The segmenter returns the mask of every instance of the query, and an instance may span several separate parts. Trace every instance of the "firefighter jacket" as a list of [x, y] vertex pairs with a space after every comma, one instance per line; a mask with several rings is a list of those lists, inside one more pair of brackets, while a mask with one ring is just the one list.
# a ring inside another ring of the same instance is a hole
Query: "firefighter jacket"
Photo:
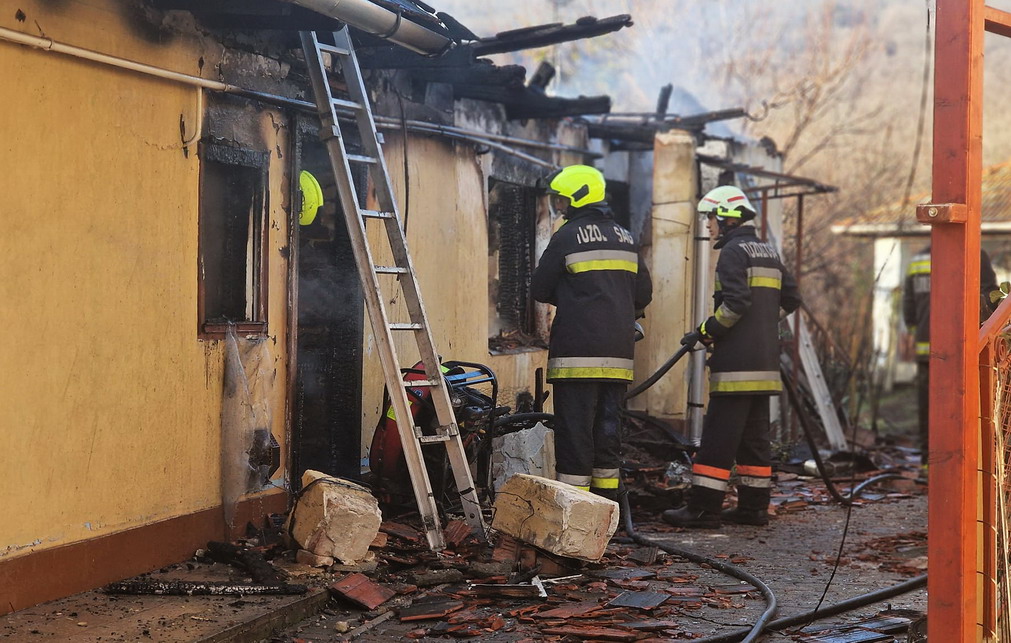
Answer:
[[714, 298], [715, 312], [702, 326], [703, 333], [713, 338], [713, 352], [709, 360], [710, 374], [710, 395], [772, 394], [781, 391], [780, 366], [779, 319], [799, 308], [801, 301], [796, 283], [783, 264], [776, 249], [769, 243], [759, 241], [753, 224], [744, 224], [725, 233], [714, 247], [721, 250], [717, 263]]
[[608, 204], [601, 202], [570, 211], [568, 219], [551, 238], [532, 277], [531, 294], [538, 301], [556, 305], [556, 312], [551, 329], [547, 378], [548, 382], [561, 381], [630, 382], [633, 378], [634, 324], [638, 313], [652, 300], [652, 286], [650, 276], [638, 252], [638, 248], [630, 233], [615, 222]]
[[[929, 245], [911, 258], [903, 286], [903, 316], [905, 324], [914, 337], [916, 358], [919, 363], [929, 361], [930, 349], [929, 323], [930, 319], [931, 267], [931, 249]], [[980, 323], [986, 320], [997, 306], [1003, 296], [996, 282], [996, 276], [987, 253], [981, 249], [980, 266]]]

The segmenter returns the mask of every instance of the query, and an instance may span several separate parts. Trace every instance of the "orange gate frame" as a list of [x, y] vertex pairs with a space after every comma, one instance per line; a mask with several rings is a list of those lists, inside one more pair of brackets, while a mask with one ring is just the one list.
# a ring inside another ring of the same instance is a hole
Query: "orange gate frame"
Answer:
[[930, 451], [928, 523], [928, 640], [944, 643], [997, 640], [997, 620], [1001, 607], [997, 602], [997, 534], [994, 520], [1000, 491], [995, 484], [994, 418], [995, 363], [1000, 332], [1011, 316], [1011, 299], [1006, 300], [982, 328], [978, 329], [983, 102], [983, 43], [985, 31], [1011, 38], [1011, 14], [985, 6], [983, 0], [937, 0], [934, 93], [933, 203], [917, 207], [917, 220], [932, 225], [932, 281], [930, 383]]

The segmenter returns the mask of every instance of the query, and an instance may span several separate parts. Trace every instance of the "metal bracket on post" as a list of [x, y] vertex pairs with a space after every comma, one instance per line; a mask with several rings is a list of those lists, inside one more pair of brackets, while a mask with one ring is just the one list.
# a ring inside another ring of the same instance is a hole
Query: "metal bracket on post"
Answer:
[[921, 204], [916, 206], [916, 217], [919, 223], [931, 225], [939, 223], [966, 223], [968, 219], [968, 213], [966, 204], [958, 203], [947, 203], [943, 204]]

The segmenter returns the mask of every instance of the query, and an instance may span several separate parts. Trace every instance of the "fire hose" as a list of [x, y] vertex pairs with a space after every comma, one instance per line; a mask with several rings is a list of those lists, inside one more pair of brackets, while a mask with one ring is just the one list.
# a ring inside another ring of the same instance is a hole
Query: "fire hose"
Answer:
[[[776, 597], [769, 586], [753, 575], [733, 565], [672, 546], [645, 536], [636, 530], [631, 514], [627, 493], [622, 482], [619, 500], [625, 531], [630, 539], [645, 546], [654, 546], [668, 553], [699, 564], [704, 564], [752, 585], [761, 592], [766, 602], [766, 608], [756, 622], [748, 629], [741, 629], [730, 633], [696, 640], [700, 643], [753, 642], [766, 630], [783, 628], [846, 612], [888, 598], [906, 593], [925, 586], [927, 576], [923, 575], [900, 584], [851, 598], [834, 605], [803, 614], [771, 621], [778, 607]], [[836, 489], [818, 453], [814, 440], [809, 418], [802, 410], [796, 386], [786, 369], [782, 369], [787, 391], [791, 403], [798, 411], [805, 437], [814, 457], [817, 468], [831, 495], [844, 506], [853, 506], [853, 501], [865, 489], [877, 482], [887, 479], [903, 477], [897, 474], [888, 473], [873, 477], [854, 487], [847, 499]], [[652, 386], [661, 378], [686, 354], [691, 351], [692, 345], [684, 345], [653, 374], [625, 395], [624, 400], [632, 399]]]

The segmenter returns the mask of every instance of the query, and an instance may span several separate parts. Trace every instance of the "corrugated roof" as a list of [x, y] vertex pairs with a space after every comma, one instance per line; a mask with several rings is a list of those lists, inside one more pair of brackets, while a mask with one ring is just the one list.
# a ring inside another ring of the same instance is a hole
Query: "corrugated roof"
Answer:
[[[832, 226], [832, 232], [853, 236], [916, 236], [929, 234], [930, 227], [917, 222], [914, 209], [917, 204], [930, 202], [930, 193], [924, 193], [914, 197], [905, 206], [900, 202], [877, 208], [848, 219], [843, 220]], [[981, 214], [982, 228], [983, 232], [1011, 232], [1011, 161], [985, 168], [982, 179], [982, 209]]]

